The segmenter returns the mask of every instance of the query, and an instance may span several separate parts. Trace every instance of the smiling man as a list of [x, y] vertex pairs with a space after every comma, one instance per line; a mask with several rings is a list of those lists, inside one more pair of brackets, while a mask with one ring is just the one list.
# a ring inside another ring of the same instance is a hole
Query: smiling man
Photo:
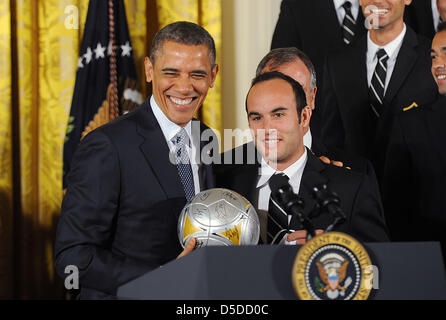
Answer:
[[384, 167], [387, 160], [385, 156], [391, 130], [395, 116], [417, 105], [424, 105], [435, 101], [438, 95], [435, 84], [429, 71], [430, 63], [430, 41], [422, 36], [417, 35], [403, 20], [405, 8], [412, 0], [360, 0], [361, 7], [368, 21], [372, 22], [372, 27], [365, 36], [358, 40], [355, 45], [331, 55], [327, 60], [322, 92], [324, 103], [322, 107], [322, 141], [329, 147], [343, 149], [347, 152], [366, 157], [373, 163], [378, 180], [381, 182]]
[[438, 86], [440, 98], [434, 103], [407, 111], [397, 117], [389, 146], [388, 158], [393, 160], [388, 162], [385, 172], [383, 200], [391, 238], [396, 241], [441, 241], [444, 256], [446, 262], [446, 203], [444, 199], [446, 192], [446, 150], [445, 146], [446, 132], [446, 23], [439, 25], [438, 31], [433, 40], [431, 52], [432, 63], [431, 72]]
[[434, 78], [437, 84], [439, 92], [443, 99], [446, 94], [446, 31], [446, 23], [440, 24], [438, 32], [434, 38], [431, 51], [432, 65], [431, 71]]
[[198, 44], [201, 39], [197, 39], [197, 45], [191, 45], [180, 43], [181, 39], [161, 40], [164, 33], [168, 33], [168, 30], [162, 30], [158, 38], [154, 40], [153, 48], [150, 57], [145, 59], [145, 66], [147, 82], [152, 82], [153, 88], [153, 95], [154, 101], [159, 108], [171, 122], [183, 127], [189, 124], [195, 113], [202, 104], [206, 96], [207, 92], [213, 85], [218, 71], [218, 67], [215, 63], [215, 47], [211, 44]]
[[[316, 105], [316, 100], [318, 89], [318, 80], [316, 74], [316, 70], [312, 62], [306, 54], [300, 50], [294, 47], [280, 48], [271, 50], [260, 62], [256, 70], [256, 75], [266, 72], [277, 71], [289, 76], [301, 84], [305, 92], [307, 103], [312, 111], [311, 116], [313, 120], [314, 110], [319, 109]], [[364, 158], [351, 154], [347, 154], [341, 150], [331, 148], [330, 150], [317, 135], [313, 135], [312, 129], [307, 125], [305, 132], [304, 139], [304, 143], [314, 154], [319, 156], [325, 162], [348, 167], [356, 171], [364, 172], [368, 174], [375, 175], [372, 164]]]
[[[283, 171], [289, 167], [303, 156], [306, 150], [303, 141], [303, 137], [309, 124], [311, 112], [309, 107], [306, 103], [306, 98], [301, 96], [301, 92], [296, 91], [290, 92], [290, 85], [286, 85], [285, 80], [281, 81], [278, 72], [276, 77], [269, 81], [263, 81], [255, 82], [248, 95], [247, 102], [247, 107], [249, 126], [253, 133], [253, 137], [257, 148], [263, 156], [263, 160], [271, 167], [279, 171]], [[265, 79], [271, 74], [266, 73]], [[256, 79], [264, 79], [260, 77]]]
[[[283, 223], [277, 224], [272, 216], [277, 213], [270, 203], [271, 193], [268, 180], [276, 173], [283, 173], [289, 177], [293, 191], [304, 199], [306, 216], [315, 208], [315, 202], [310, 193], [311, 188], [321, 181], [327, 184], [329, 189], [334, 191], [340, 196], [342, 208], [348, 218], [336, 230], [350, 234], [362, 241], [387, 241], [387, 237], [381, 202], [376, 183], [367, 175], [324, 163], [311, 153], [304, 145], [303, 139], [310, 120], [311, 107], [307, 105], [305, 92], [297, 81], [279, 72], [268, 72], [258, 76], [254, 79], [246, 101], [246, 107], [250, 129], [252, 130], [255, 148], [261, 154], [255, 164], [244, 163], [230, 166], [219, 174], [218, 181], [219, 186], [228, 188], [238, 192], [247, 198], [255, 207], [261, 217], [266, 210], [267, 219], [260, 219], [261, 229], [261, 238], [263, 243], [275, 243], [274, 238], [279, 239], [284, 227], [294, 231], [282, 239], [288, 243], [303, 243], [305, 239], [305, 231], [296, 216], [287, 222], [287, 216], [282, 213], [278, 217]], [[332, 222], [334, 218], [327, 214], [313, 219], [313, 223], [316, 229], [325, 230]]]
[[182, 253], [177, 234], [177, 223], [179, 215], [187, 200], [200, 191], [214, 187], [212, 167], [192, 160], [203, 146], [193, 129], [198, 126], [198, 133], [206, 128], [198, 121], [192, 121], [193, 116], [202, 104], [209, 89], [213, 86], [218, 71], [214, 41], [207, 31], [195, 24], [187, 22], [177, 22], [167, 26], [158, 32], [153, 41], [150, 56], [145, 61], [146, 80], [153, 84], [153, 96], [136, 110], [88, 134], [77, 149], [68, 178], [68, 186], [57, 231], [55, 247], [55, 264], [58, 274], [64, 278], [66, 266], [75, 266], [79, 271], [81, 290], [80, 299], [110, 299], [114, 297], [119, 286], [192, 250], [195, 244], [194, 239], [190, 241]]

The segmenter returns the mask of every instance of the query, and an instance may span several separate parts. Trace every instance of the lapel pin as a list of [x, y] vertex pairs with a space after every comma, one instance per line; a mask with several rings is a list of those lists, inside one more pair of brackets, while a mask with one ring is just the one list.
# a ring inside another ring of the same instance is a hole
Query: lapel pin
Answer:
[[415, 102], [414, 101], [411, 105], [405, 108], [403, 108], [403, 110], [404, 112], [410, 110], [415, 107], [418, 107], [418, 104]]

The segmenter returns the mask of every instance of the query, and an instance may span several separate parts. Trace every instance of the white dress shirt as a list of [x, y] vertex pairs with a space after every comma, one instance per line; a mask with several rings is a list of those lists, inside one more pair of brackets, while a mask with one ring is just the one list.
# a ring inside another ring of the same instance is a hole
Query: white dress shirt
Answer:
[[404, 23], [404, 27], [401, 33], [393, 40], [384, 46], [382, 47], [379, 46], [372, 41], [370, 37], [370, 32], [368, 32], [367, 42], [368, 44], [366, 63], [367, 63], [367, 73], [368, 87], [370, 87], [372, 78], [375, 71], [376, 66], [378, 62], [377, 55], [376, 55], [379, 49], [384, 49], [389, 57], [387, 64], [387, 68], [384, 94], [386, 93], [396, 62], [397, 58], [403, 42], [405, 34], [407, 29]]
[[303, 142], [304, 146], [311, 150], [312, 148], [312, 140], [311, 129], [309, 128], [308, 132], [304, 135], [303, 140]]
[[267, 220], [267, 215], [269, 207], [269, 201], [271, 193], [271, 190], [269, 186], [269, 179], [277, 172], [282, 172], [288, 176], [290, 180], [289, 181], [294, 193], [298, 194], [304, 169], [307, 161], [307, 149], [305, 148], [304, 154], [294, 163], [283, 171], [278, 171], [268, 165], [262, 156], [260, 171], [260, 175], [256, 187], [258, 196], [257, 199], [257, 212], [259, 216], [261, 231], [261, 237], [266, 244]]
[[433, 21], [434, 25], [434, 30], [436, 31], [438, 30], [438, 26], [440, 22], [440, 14], [437, 5], [437, 0], [431, 0], [432, 6]]
[[[182, 127], [169, 120], [162, 110], [160, 109], [155, 100], [153, 94], [150, 100], [151, 107], [157, 121], [161, 128], [162, 132], [171, 151], [175, 151], [175, 147], [172, 140], [182, 128]], [[194, 161], [197, 150], [196, 149], [192, 139], [192, 121], [189, 121], [187, 125], [184, 128], [188, 135], [191, 142], [190, 145], [186, 145], [186, 147], [189, 157], [191, 165], [194, 182], [195, 194], [199, 193], [201, 189], [198, 170], [199, 168], [198, 164]], [[157, 152], [157, 150], [153, 150], [153, 152]]]
[[[343, 21], [345, 17], [345, 9], [342, 7], [346, 0], [333, 0], [337, 15], [339, 22], [341, 26], [343, 25]], [[356, 21], [358, 16], [360, 7], [359, 2], [359, 0], [349, 0], [352, 5], [351, 7], [351, 11], [354, 18]]]

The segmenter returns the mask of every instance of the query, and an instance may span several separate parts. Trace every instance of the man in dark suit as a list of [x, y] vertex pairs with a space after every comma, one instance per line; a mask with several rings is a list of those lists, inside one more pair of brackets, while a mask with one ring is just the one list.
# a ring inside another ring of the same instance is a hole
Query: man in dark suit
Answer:
[[[306, 53], [314, 64], [319, 82], [319, 87], [322, 87], [323, 73], [324, 62], [328, 53], [339, 48], [354, 44], [366, 31], [364, 24], [364, 17], [359, 6], [359, 0], [283, 0], [281, 4], [281, 9], [279, 17], [272, 40], [271, 49], [286, 47], [295, 47]], [[317, 110], [312, 116], [311, 123], [314, 136], [320, 136], [321, 122], [321, 116]], [[321, 105], [323, 97], [319, 94], [316, 101], [317, 105]]]
[[418, 33], [425, 36], [431, 40], [434, 36], [438, 26], [441, 21], [446, 21], [446, 0], [412, 0], [411, 5], [407, 9], [405, 16], [405, 20], [409, 26], [410, 26]]
[[395, 115], [417, 105], [424, 105], [435, 100], [438, 94], [435, 83], [428, 71], [430, 63], [429, 51], [430, 43], [426, 38], [416, 35], [412, 29], [404, 24], [403, 19], [405, 5], [409, 4], [411, 0], [393, 0], [389, 1], [361, 0], [361, 4], [364, 10], [373, 4], [377, 9], [369, 11], [374, 15], [375, 26], [353, 46], [329, 56], [326, 65], [324, 86], [322, 93], [324, 97], [322, 138], [329, 147], [336, 147], [368, 158], [374, 165], [378, 180], [381, 181], [388, 139]]
[[[309, 193], [314, 184], [326, 183], [330, 189], [336, 192], [341, 200], [341, 206], [347, 218], [336, 230], [348, 233], [363, 241], [386, 241], [387, 237], [381, 202], [376, 182], [367, 175], [324, 163], [304, 147], [303, 137], [310, 120], [311, 108], [307, 105], [305, 94], [300, 84], [293, 79], [279, 72], [269, 72], [259, 75], [254, 79], [246, 101], [246, 106], [250, 128], [253, 132], [254, 144], [246, 144], [224, 155], [224, 160], [235, 158], [241, 149], [244, 157], [243, 163], [226, 164], [217, 177], [217, 185], [234, 190], [245, 196], [256, 208], [260, 218], [262, 242], [271, 242], [279, 233], [272, 230], [277, 229], [277, 220], [286, 220], [281, 226], [295, 231], [284, 238], [284, 241], [290, 242], [305, 243], [306, 233], [296, 217], [287, 222], [287, 216], [272, 217], [271, 209], [269, 179], [277, 172], [282, 172], [288, 176], [294, 192], [302, 197], [305, 203], [305, 215], [309, 214], [315, 206], [315, 202]], [[322, 231], [332, 223], [333, 217], [327, 214], [313, 219], [315, 228]], [[248, 161], [257, 152], [261, 154], [251, 165]]]
[[410, 110], [399, 115], [396, 119], [388, 150], [388, 161], [385, 169], [383, 198], [391, 239], [397, 241], [441, 241], [443, 248], [443, 255], [446, 260], [446, 203], [445, 199], [446, 191], [446, 150], [445, 146], [446, 132], [446, 23], [439, 26], [439, 31], [434, 38], [432, 46], [432, 74], [438, 85], [440, 98], [432, 104]]
[[[70, 265], [77, 267], [79, 271], [82, 298], [99, 299], [113, 298], [119, 286], [176, 258], [182, 252], [177, 233], [177, 223], [180, 212], [188, 199], [201, 190], [214, 187], [214, 179], [211, 167], [194, 160], [203, 146], [199, 138], [204, 126], [191, 119], [205, 99], [208, 89], [213, 86], [219, 68], [215, 63], [215, 44], [209, 33], [198, 25], [186, 22], [178, 22], [169, 25], [158, 32], [153, 42], [150, 57], [145, 59], [146, 79], [153, 84], [153, 96], [138, 109], [88, 134], [77, 149], [68, 178], [68, 187], [63, 203], [55, 244], [55, 265], [59, 276], [66, 277], [65, 268]], [[195, 244], [195, 238], [186, 247], [184, 254], [192, 250]]]
[[[256, 77], [263, 73], [273, 71], [278, 71], [296, 80], [303, 88], [306, 95], [306, 101], [311, 110], [311, 117], [313, 117], [313, 113], [316, 108], [316, 100], [318, 88], [317, 83], [317, 77], [314, 65], [307, 55], [300, 50], [294, 47], [280, 48], [271, 50], [261, 61], [258, 66], [256, 72]], [[368, 159], [351, 154], [347, 154], [339, 149], [329, 149], [317, 135], [313, 135], [310, 126], [305, 128], [304, 137], [304, 145], [310, 149], [313, 153], [321, 158], [325, 163], [332, 163], [339, 166], [345, 166], [357, 171], [368, 174], [375, 175], [373, 167]]]

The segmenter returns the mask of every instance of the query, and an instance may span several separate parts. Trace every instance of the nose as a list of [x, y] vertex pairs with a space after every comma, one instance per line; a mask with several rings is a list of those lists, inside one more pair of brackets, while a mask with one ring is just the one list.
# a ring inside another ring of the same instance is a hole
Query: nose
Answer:
[[434, 69], [441, 68], [445, 68], [445, 64], [446, 60], [444, 56], [442, 55], [438, 55], [436, 59], [432, 61], [432, 68]]
[[270, 138], [274, 139], [277, 138], [277, 129], [273, 127], [271, 119], [268, 118], [270, 117], [266, 117], [262, 119], [255, 122], [255, 124], [251, 124], [251, 129], [255, 131], [255, 136], [261, 140], [265, 138]]
[[272, 129], [272, 122], [270, 117], [269, 116], [265, 116], [262, 122], [262, 129], [264, 129], [266, 134], [268, 135], [270, 130]]
[[273, 139], [277, 138], [277, 129], [274, 125], [272, 119], [269, 117], [265, 117], [265, 118], [263, 122], [263, 128], [265, 131], [266, 138], [267, 137]]
[[192, 90], [193, 92], [192, 82], [189, 76], [187, 75], [181, 75], [177, 80], [175, 84], [175, 90], [179, 91], [177, 92], [183, 95], [188, 95]]

